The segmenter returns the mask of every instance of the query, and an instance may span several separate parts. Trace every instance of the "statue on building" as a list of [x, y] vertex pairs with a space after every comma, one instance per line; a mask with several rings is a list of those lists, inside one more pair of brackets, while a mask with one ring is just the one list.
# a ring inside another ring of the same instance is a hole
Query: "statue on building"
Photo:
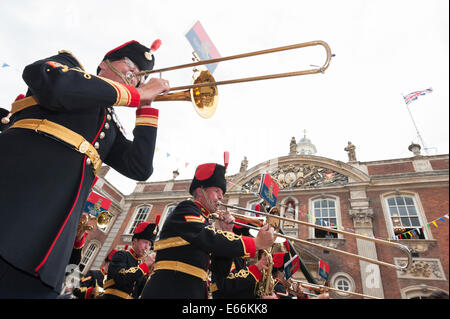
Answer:
[[349, 140], [348, 145], [348, 146], [343, 149], [348, 153], [349, 162], [353, 162], [356, 161], [356, 155], [355, 150], [356, 148]]
[[246, 171], [248, 166], [248, 161], [246, 156], [244, 156], [244, 158], [241, 162], [240, 173], [242, 173]]
[[297, 154], [297, 144], [295, 138], [296, 137], [292, 137], [291, 139], [290, 146], [290, 150], [289, 155], [293, 155]]

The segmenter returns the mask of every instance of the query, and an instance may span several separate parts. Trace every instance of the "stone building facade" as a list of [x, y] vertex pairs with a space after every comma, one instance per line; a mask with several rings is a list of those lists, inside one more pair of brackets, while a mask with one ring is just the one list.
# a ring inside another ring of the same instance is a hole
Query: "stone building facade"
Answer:
[[[285, 234], [323, 245], [321, 248], [295, 243], [294, 247], [311, 273], [319, 283], [325, 282], [318, 274], [318, 262], [323, 259], [330, 267], [329, 284], [333, 287], [387, 299], [416, 298], [427, 296], [434, 290], [449, 291], [449, 229], [448, 225], [449, 197], [448, 154], [428, 156], [421, 155], [417, 148], [410, 147], [413, 157], [362, 162], [356, 159], [355, 147], [350, 141], [345, 149], [348, 153], [348, 163], [314, 155], [316, 152], [302, 152], [301, 147], [316, 151], [306, 136], [296, 146], [294, 137], [291, 141], [289, 155], [266, 161], [250, 168], [246, 167], [248, 158], [244, 158], [239, 173], [227, 176], [229, 183], [224, 202], [251, 209], [260, 199], [257, 194], [262, 173], [269, 173], [280, 187], [278, 201], [281, 215], [286, 217], [339, 229], [406, 245], [412, 253], [413, 262], [407, 271], [400, 271], [328, 251], [328, 247], [398, 265], [405, 263], [407, 258], [403, 251], [369, 241], [327, 232], [290, 222], [281, 222]], [[178, 202], [189, 198], [188, 188], [191, 180], [177, 180], [177, 171], [172, 180], [155, 182], [138, 182], [133, 193], [125, 196], [104, 178], [108, 168], [104, 168], [93, 190], [112, 200], [110, 212], [115, 215], [106, 229], [90, 231], [84, 250], [84, 257], [80, 266], [82, 273], [92, 268], [100, 268], [103, 260], [113, 248], [121, 248], [131, 243], [132, 232], [140, 221], [154, 222], [157, 215], [161, 215], [161, 224]], [[348, 294], [332, 293], [331, 298], [356, 298]], [[305, 275], [298, 271], [294, 277], [302, 279]]]

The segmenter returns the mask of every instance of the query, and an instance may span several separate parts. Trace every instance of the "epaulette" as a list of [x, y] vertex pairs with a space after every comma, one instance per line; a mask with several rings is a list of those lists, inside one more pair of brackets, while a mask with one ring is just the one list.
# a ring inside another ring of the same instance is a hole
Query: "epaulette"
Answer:
[[59, 53], [57, 54], [68, 54], [74, 59], [75, 59], [78, 64], [83, 71], [85, 71], [84, 67], [82, 65], [79, 61], [74, 55], [71, 51], [65, 50], [61, 50], [57, 52]]

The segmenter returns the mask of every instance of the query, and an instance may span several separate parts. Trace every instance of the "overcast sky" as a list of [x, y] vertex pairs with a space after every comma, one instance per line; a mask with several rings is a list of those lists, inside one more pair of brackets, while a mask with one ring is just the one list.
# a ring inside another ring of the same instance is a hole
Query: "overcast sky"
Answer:
[[[1, 45], [0, 56], [0, 106], [8, 109], [17, 95], [26, 91], [21, 75], [23, 68], [36, 60], [50, 56], [63, 49], [71, 51], [88, 71], [93, 73], [106, 52], [129, 40], [136, 40], [148, 46], [156, 39], [162, 39], [162, 45], [155, 55], [157, 68], [191, 63], [192, 48], [185, 35], [196, 21], [200, 21], [221, 55], [227, 56], [315, 40], [326, 41], [335, 55], [325, 73], [312, 75], [229, 85], [219, 87], [219, 106], [211, 119], [200, 118], [190, 102], [161, 102], [153, 104], [160, 112], [157, 146], [154, 162], [154, 173], [148, 181], [170, 180], [174, 169], [179, 169], [181, 179], [191, 179], [196, 166], [206, 162], [223, 163], [223, 151], [230, 151], [229, 175], [237, 173], [242, 159], [247, 156], [250, 168], [262, 162], [288, 155], [291, 136], [298, 141], [305, 133], [318, 149], [316, 155], [346, 162], [348, 158], [344, 149], [350, 140], [355, 146], [358, 161], [372, 161], [413, 156], [408, 147], [411, 142], [422, 144], [402, 96], [408, 93], [432, 87], [434, 91], [409, 104], [409, 108], [429, 155], [448, 154], [449, 118], [449, 25], [448, 0], [345, 0], [211, 1], [172, 1], [168, 0], [118, 1], [64, 1], [42, 0], [38, 1], [2, 0], [0, 4]], [[220, 63], [213, 74], [217, 81], [251, 76], [300, 70], [325, 63], [325, 51], [320, 47]], [[125, 194], [132, 193], [136, 183], [111, 170], [106, 177]], [[161, 74], [174, 86], [191, 84], [192, 69]], [[120, 119], [131, 139], [135, 120], [135, 109], [118, 108]]]

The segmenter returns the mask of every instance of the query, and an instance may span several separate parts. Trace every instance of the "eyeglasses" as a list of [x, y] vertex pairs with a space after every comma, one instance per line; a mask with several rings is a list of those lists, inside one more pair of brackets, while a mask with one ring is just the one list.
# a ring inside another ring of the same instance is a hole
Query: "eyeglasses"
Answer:
[[[138, 72], [140, 71], [136, 64], [130, 59], [127, 57], [125, 57], [122, 59], [128, 67], [136, 72]], [[136, 77], [137, 81], [138, 79], [138, 84], [145, 79], [143, 75], [137, 75], [134, 73], [130, 71], [126, 73], [127, 78], [128, 78], [130, 81], [132, 77]]]

